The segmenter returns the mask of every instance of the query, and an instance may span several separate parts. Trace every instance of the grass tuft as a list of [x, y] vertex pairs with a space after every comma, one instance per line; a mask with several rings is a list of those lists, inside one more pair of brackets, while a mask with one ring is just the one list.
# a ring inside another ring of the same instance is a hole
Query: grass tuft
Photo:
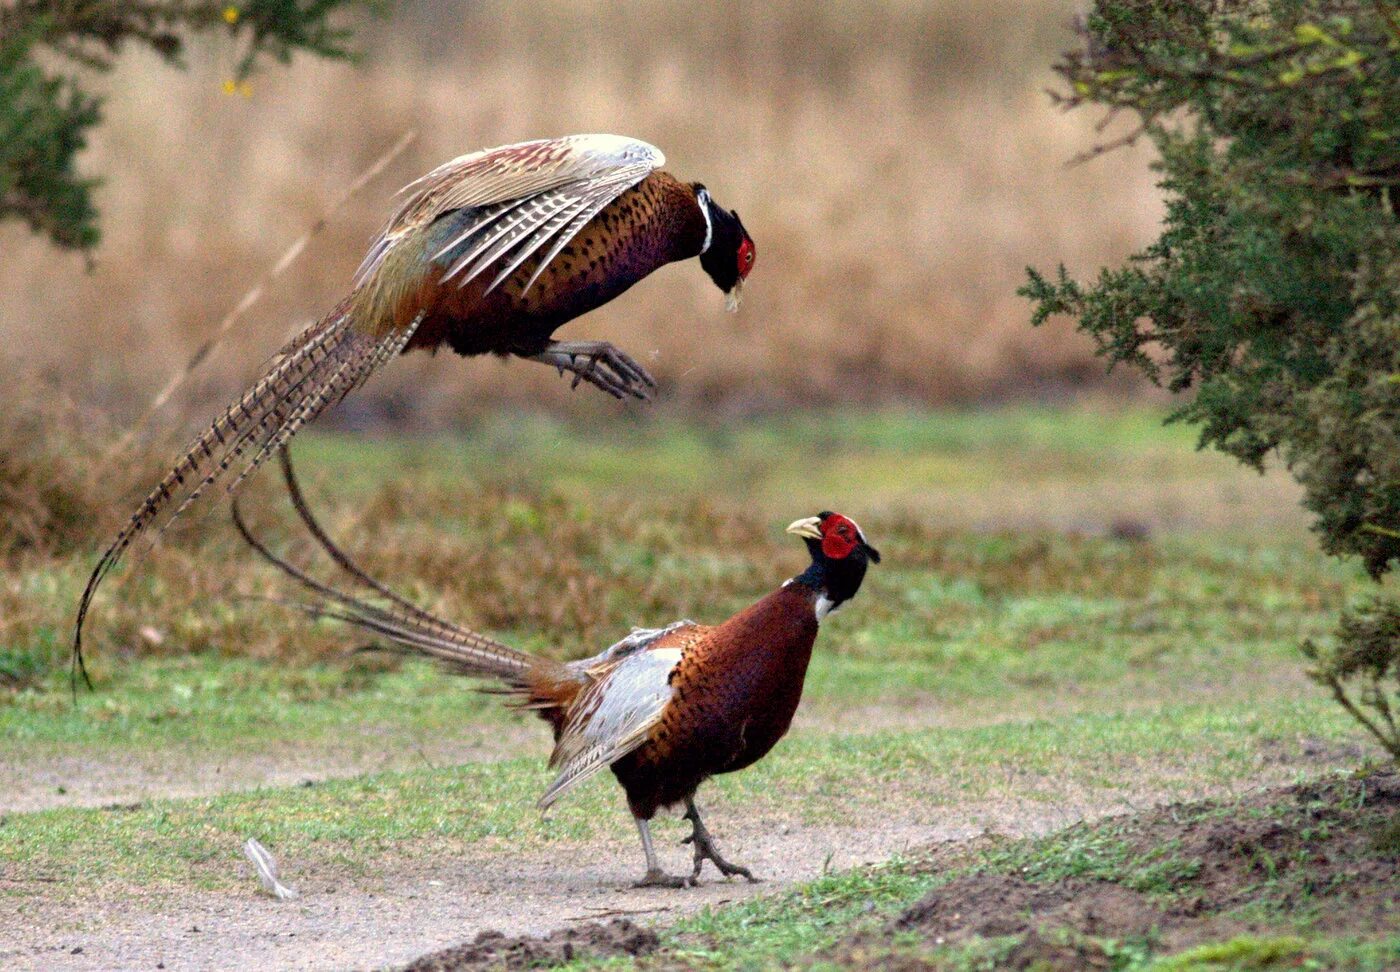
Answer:
[[71, 553], [91, 543], [98, 531], [113, 521], [112, 487], [156, 474], [177, 444], [169, 441], [149, 443], [109, 458], [106, 454], [117, 431], [104, 416], [75, 405], [55, 383], [33, 375], [0, 373], [0, 380], [7, 386], [4, 422], [0, 422], [0, 564], [27, 555], [53, 556]]
[[1264, 938], [1252, 935], [1242, 935], [1225, 942], [1205, 944], [1154, 963], [1151, 967], [1153, 972], [1251, 972], [1255, 970], [1298, 968], [1302, 965], [1300, 960], [1307, 954], [1307, 942], [1295, 937]]

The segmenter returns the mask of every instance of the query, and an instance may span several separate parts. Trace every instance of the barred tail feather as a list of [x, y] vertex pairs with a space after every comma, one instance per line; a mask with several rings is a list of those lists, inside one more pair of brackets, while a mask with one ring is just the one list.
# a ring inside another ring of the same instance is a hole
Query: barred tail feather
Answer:
[[568, 676], [565, 666], [510, 647], [487, 636], [435, 616], [408, 601], [359, 569], [326, 535], [307, 508], [291, 470], [290, 459], [284, 457], [284, 471], [299, 513], [314, 537], [338, 563], [358, 579], [386, 595], [395, 606], [387, 608], [372, 604], [316, 579], [272, 551], [247, 527], [236, 499], [233, 504], [233, 520], [241, 535], [261, 557], [309, 589], [318, 601], [291, 605], [313, 616], [339, 620], [446, 663], [463, 674], [492, 677], [505, 681], [511, 693], [525, 692], [542, 677], [550, 680]]
[[[319, 353], [307, 358], [302, 373], [289, 379], [280, 378], [269, 385], [253, 408], [256, 414], [245, 408], [239, 409], [247, 420], [234, 440], [221, 442], [222, 450], [216, 462], [166, 519], [165, 527], [173, 522], [202, 497], [206, 489], [218, 482], [249, 448], [284, 429], [301, 396], [308, 394], [308, 386], [314, 389], [324, 380], [326, 373], [343, 355], [347, 346], [353, 345], [358, 337], [347, 328], [321, 349]], [[241, 485], [245, 475], [238, 479], [237, 485]], [[245, 401], [254, 393], [250, 392]]]
[[411, 340], [426, 315], [420, 312], [407, 327], [390, 333], [377, 341], [362, 339], [354, 344], [330, 372], [319, 379], [275, 430], [228, 488], [229, 493], [235, 493], [246, 479], [251, 475], [272, 455], [285, 446], [298, 431], [329, 407], [339, 403], [383, 364], [402, 351]]
[[138, 508], [100, 558], [85, 587], [76, 616], [73, 649], [74, 673], [90, 684], [82, 653], [82, 630], [98, 586], [137, 539], [160, 520], [158, 535], [226, 474], [247, 450], [258, 449], [229, 488], [235, 491], [273, 451], [285, 444], [301, 427], [363, 382], [371, 372], [405, 347], [418, 322], [404, 332], [393, 332], [378, 340], [363, 335], [352, 325], [348, 302], [298, 335], [278, 353], [268, 371], [202, 433]]

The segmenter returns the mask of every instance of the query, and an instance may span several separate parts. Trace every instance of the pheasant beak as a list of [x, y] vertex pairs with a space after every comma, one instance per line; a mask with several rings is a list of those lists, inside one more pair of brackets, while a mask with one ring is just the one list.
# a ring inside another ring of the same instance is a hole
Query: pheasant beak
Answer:
[[794, 521], [787, 527], [785, 532], [807, 539], [818, 540], [822, 539], [820, 528], [821, 521], [819, 517], [813, 516]]
[[725, 308], [727, 312], [734, 313], [738, 311], [742, 298], [742, 293], [744, 281], [741, 277], [735, 283], [733, 287], [725, 293]]

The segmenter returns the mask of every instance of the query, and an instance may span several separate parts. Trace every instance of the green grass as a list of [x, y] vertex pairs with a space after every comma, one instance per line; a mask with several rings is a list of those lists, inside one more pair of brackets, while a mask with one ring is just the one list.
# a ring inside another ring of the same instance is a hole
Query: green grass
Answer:
[[[807, 413], [753, 422], [694, 424], [663, 420], [620, 423], [600, 429], [574, 426], [545, 416], [512, 414], [484, 420], [466, 436], [442, 440], [386, 441], [367, 451], [361, 439], [321, 435], [302, 448], [307, 466], [339, 466], [338, 487], [363, 492], [378, 488], [389, 474], [471, 481], [487, 470], [501, 479], [534, 479], [547, 465], [550, 485], [573, 498], [594, 497], [600, 489], [626, 491], [642, 489], [664, 494], [720, 493], [787, 516], [790, 507], [826, 503], [848, 508], [932, 508], [967, 523], [967, 511], [991, 517], [1009, 512], [1058, 523], [1079, 512], [1070, 501], [1057, 509], [1033, 507], [1034, 494], [1042, 487], [1106, 488], [1117, 494], [1175, 483], [1204, 488], [1233, 485], [1234, 492], [1220, 497], [1197, 496], [1196, 517], [1216, 518], [1213, 504], [1244, 505], [1256, 478], [1222, 456], [1194, 451], [1195, 433], [1187, 427], [1162, 425], [1162, 413], [1151, 410], [1094, 411], [1021, 408], [982, 412], [875, 412]], [[1273, 521], [1288, 510], [1254, 510], [1246, 519]], [[994, 509], [976, 496], [993, 487], [1004, 509]], [[1288, 490], [1276, 480], [1269, 490]]]
[[[1192, 451], [1187, 429], [1161, 427], [1159, 413], [1138, 411], [1104, 414], [1072, 410], [981, 413], [820, 415], [702, 427], [670, 421], [576, 427], [533, 416], [500, 417], [455, 440], [406, 441], [323, 435], [301, 445], [301, 471], [323, 519], [374, 573], [393, 579], [413, 597], [534, 647], [576, 655], [636, 625], [692, 613], [722, 617], [800, 565], [801, 553], [779, 529], [798, 515], [835, 507], [857, 517], [888, 555], [861, 606], [881, 655], [939, 650], [947, 637], [983, 638], [984, 632], [959, 621], [981, 621], [1007, 598], [1044, 598], [1007, 615], [1006, 638], [1113, 634], [1115, 625], [1152, 626], [1162, 612], [1251, 609], [1255, 626], [1335, 610], [1357, 575], [1314, 554], [1285, 476], [1258, 478], [1221, 457]], [[217, 502], [184, 520], [159, 550], [110, 577], [93, 608], [88, 637], [94, 664], [104, 667], [116, 656], [201, 653], [321, 658], [341, 647], [331, 629], [313, 629], [249, 598], [289, 592], [233, 535]], [[0, 596], [0, 683], [32, 684], [65, 672], [72, 613], [93, 558], [126, 511], [113, 503], [111, 527], [91, 521], [91, 552], [53, 557], [26, 555], [8, 564]], [[249, 502], [260, 528], [277, 542], [291, 532], [270, 470]], [[1148, 528], [1154, 542], [1136, 546], [1103, 538], [1119, 522]], [[133, 506], [149, 485], [144, 479], [129, 486]]]
[[[1305, 550], [1234, 552], [1207, 539], [1175, 539], [1150, 552], [1132, 553], [1116, 541], [954, 534], [941, 552], [947, 571], [902, 567], [894, 556], [874, 572], [860, 599], [826, 626], [808, 678], [804, 712], [818, 719], [852, 709], [915, 711], [907, 720], [938, 725], [965, 725], [1082, 712], [1151, 710], [1167, 698], [1227, 702], [1244, 692], [1286, 707], [1319, 697], [1301, 678], [1296, 639], [1326, 633], [1333, 612], [1310, 609], [1319, 591], [1335, 604], [1355, 581], [1344, 571]], [[0, 697], [0, 764], [102, 754], [114, 759], [157, 751], [196, 759], [223, 751], [282, 750], [290, 738], [300, 747], [333, 751], [349, 737], [409, 741], [405, 751], [425, 738], [487, 736], [491, 727], [518, 721], [464, 683], [421, 663], [383, 665], [368, 659], [289, 665], [205, 653], [186, 657], [146, 657], [102, 666], [98, 692], [70, 701], [65, 668], [57, 666], [34, 687]], [[331, 644], [344, 644], [335, 625], [314, 626]], [[627, 630], [618, 626], [589, 647], [594, 650]], [[264, 608], [292, 626], [308, 627], [299, 619]], [[891, 536], [888, 548], [898, 552], [902, 541]], [[638, 619], [652, 624], [675, 616]]]
[[97, 693], [80, 695], [75, 704], [62, 685], [17, 693], [0, 712], [0, 750], [18, 759], [37, 746], [51, 746], [50, 753], [80, 750], [184, 746], [218, 748], [268, 741], [294, 731], [299, 742], [312, 743], [332, 739], [347, 729], [370, 726], [439, 731], [467, 720], [487, 726], [510, 718], [497, 703], [427, 665], [413, 664], [392, 672], [351, 664], [314, 664], [287, 669], [254, 660], [203, 656], [143, 659], [122, 665]]

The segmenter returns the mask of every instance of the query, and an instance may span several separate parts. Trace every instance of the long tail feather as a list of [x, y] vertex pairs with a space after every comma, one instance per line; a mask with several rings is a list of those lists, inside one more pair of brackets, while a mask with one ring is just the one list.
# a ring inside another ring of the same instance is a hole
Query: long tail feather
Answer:
[[432, 614], [396, 592], [360, 568], [327, 534], [316, 519], [306, 500], [294, 471], [289, 446], [279, 452], [284, 481], [294, 508], [309, 533], [335, 564], [356, 581], [388, 600], [403, 611], [426, 624], [461, 634], [475, 634], [466, 629]]
[[272, 454], [313, 418], [348, 394], [389, 358], [403, 350], [419, 323], [376, 339], [360, 333], [350, 322], [348, 301], [289, 342], [275, 358], [268, 371], [201, 434], [143, 502], [98, 561], [84, 589], [75, 621], [73, 652], [74, 687], [78, 674], [91, 687], [82, 651], [82, 629], [98, 587], [138, 537], [155, 526], [157, 536], [191, 506], [250, 449], [257, 450], [229, 487], [233, 492]]
[[533, 675], [566, 676], [566, 666], [519, 651], [496, 640], [433, 615], [409, 601], [363, 571], [329, 537], [313, 516], [296, 480], [286, 448], [282, 453], [283, 471], [294, 506], [313, 538], [343, 570], [390, 601], [395, 606], [385, 609], [318, 580], [269, 549], [247, 526], [235, 497], [233, 505], [233, 521], [247, 543], [268, 562], [303, 585], [320, 599], [314, 603], [293, 605], [309, 614], [341, 621], [447, 663], [465, 674], [500, 678], [515, 690], [528, 688]]
[[421, 312], [406, 329], [391, 333], [377, 342], [357, 342], [327, 374], [318, 378], [275, 429], [227, 489], [232, 495], [272, 455], [285, 445], [305, 425], [315, 418], [330, 405], [337, 404], [384, 362], [402, 350], [412, 338], [424, 316]]
[[[327, 372], [335, 368], [346, 354], [354, 352], [354, 346], [364, 340], [347, 330], [325, 345], [323, 351], [301, 375], [274, 383], [255, 409], [262, 409], [254, 414], [250, 412], [244, 427], [233, 440], [221, 443], [222, 452], [217, 461], [166, 519], [162, 529], [170, 525], [203, 496], [206, 490], [220, 480], [248, 449], [283, 430], [302, 400], [327, 380]], [[235, 484], [240, 486], [247, 473], [246, 467]]]

